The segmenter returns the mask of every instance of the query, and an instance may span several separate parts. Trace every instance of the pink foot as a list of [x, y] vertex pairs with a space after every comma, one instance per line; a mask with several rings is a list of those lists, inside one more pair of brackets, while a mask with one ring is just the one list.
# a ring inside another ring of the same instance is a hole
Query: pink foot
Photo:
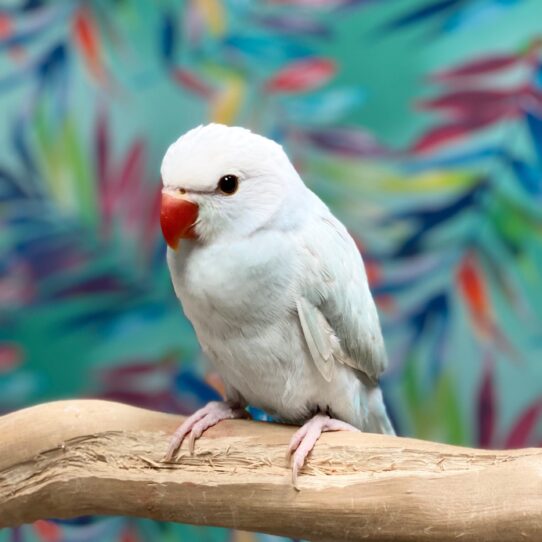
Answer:
[[299, 470], [303, 467], [307, 456], [312, 449], [319, 438], [322, 432], [345, 430], [359, 432], [359, 429], [343, 421], [321, 414], [317, 414], [303, 425], [293, 436], [290, 442], [287, 454], [288, 459], [293, 454], [292, 479], [292, 483], [297, 490], [297, 478]]
[[218, 401], [212, 401], [187, 418], [177, 429], [172, 437], [168, 450], [163, 461], [171, 461], [173, 458], [177, 449], [181, 446], [187, 434], [190, 433], [189, 442], [189, 448], [190, 454], [194, 454], [194, 448], [195, 442], [202, 434], [207, 429], [215, 425], [221, 420], [228, 419], [249, 418], [250, 416], [246, 410], [240, 406]]

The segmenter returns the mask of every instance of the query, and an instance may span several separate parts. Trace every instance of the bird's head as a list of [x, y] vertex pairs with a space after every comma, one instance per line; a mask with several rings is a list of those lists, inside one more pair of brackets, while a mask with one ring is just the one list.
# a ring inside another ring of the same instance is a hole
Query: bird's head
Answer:
[[285, 221], [292, 220], [291, 202], [302, 193], [304, 186], [280, 145], [271, 140], [253, 133], [246, 129], [215, 124], [193, 128], [171, 145], [164, 156], [161, 169], [163, 183], [161, 213], [161, 225], [165, 240], [171, 248], [175, 249], [182, 238], [196, 239], [202, 242], [247, 236], [264, 226], [283, 227]]

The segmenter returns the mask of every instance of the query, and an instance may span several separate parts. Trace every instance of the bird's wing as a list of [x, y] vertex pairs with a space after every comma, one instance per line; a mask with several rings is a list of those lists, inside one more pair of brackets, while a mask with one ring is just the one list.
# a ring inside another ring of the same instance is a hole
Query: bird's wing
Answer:
[[300, 242], [303, 252], [303, 269], [301, 290], [296, 304], [302, 329], [313, 360], [325, 379], [329, 381], [332, 377], [335, 362], [341, 362], [361, 371], [375, 381], [387, 366], [387, 359], [377, 311], [370, 291], [362, 258], [353, 240], [342, 224], [326, 209], [314, 218], [302, 231]]
[[309, 301], [304, 297], [299, 297], [296, 301], [296, 306], [303, 333], [311, 356], [320, 372], [326, 381], [331, 381], [332, 379], [338, 342], [331, 328], [320, 311]]

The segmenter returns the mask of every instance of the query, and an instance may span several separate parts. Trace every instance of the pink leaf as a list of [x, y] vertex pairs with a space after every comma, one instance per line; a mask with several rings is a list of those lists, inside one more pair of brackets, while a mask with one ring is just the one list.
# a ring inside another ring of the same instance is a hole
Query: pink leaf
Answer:
[[515, 423], [505, 442], [505, 448], [518, 448], [527, 446], [530, 444], [530, 440], [534, 437], [534, 432], [536, 429], [536, 423], [539, 419], [542, 412], [542, 400], [539, 400], [522, 413], [522, 414]]
[[140, 211], [141, 186], [141, 182], [145, 174], [144, 142], [140, 139], [134, 142], [130, 148], [126, 157], [121, 165], [120, 171], [112, 184], [111, 195], [114, 211], [116, 218], [120, 219], [124, 228], [129, 229], [135, 220], [135, 218]]
[[518, 111], [505, 108], [486, 112], [478, 118], [474, 116], [469, 120], [436, 126], [424, 134], [414, 145], [411, 150], [416, 154], [421, 154], [463, 138], [473, 134], [477, 131], [489, 125], [508, 117], [518, 114]]
[[293, 62], [281, 70], [265, 84], [265, 90], [269, 93], [293, 93], [309, 91], [319, 87], [327, 83], [336, 72], [336, 68], [333, 61], [323, 58], [312, 58]]
[[114, 187], [113, 199], [117, 202], [121, 201], [128, 192], [128, 188], [131, 192], [137, 183], [138, 176], [142, 173], [144, 161], [144, 142], [141, 140], [137, 140], [132, 145], [123, 163], [119, 174], [117, 177]]
[[473, 116], [478, 117], [488, 115], [492, 111], [510, 110], [517, 109], [521, 99], [529, 94], [529, 90], [524, 88], [498, 90], [478, 89], [459, 91], [446, 94], [434, 99], [423, 101], [418, 104], [419, 108], [423, 110], [443, 110], [455, 118], [469, 118]]
[[437, 82], [445, 82], [452, 81], [457, 78], [467, 77], [481, 75], [505, 70], [515, 66], [523, 61], [522, 57], [514, 55], [493, 55], [482, 57], [450, 69], [438, 72], [430, 78]]
[[21, 349], [19, 345], [13, 342], [5, 342], [0, 344], [0, 373], [6, 373], [13, 370], [21, 364], [23, 355]]
[[0, 42], [5, 40], [12, 35], [14, 26], [11, 17], [6, 14], [0, 13]]
[[456, 124], [442, 125], [432, 128], [421, 137], [418, 140], [413, 146], [412, 151], [415, 154], [421, 154], [427, 152], [456, 140], [463, 138], [473, 132], [478, 127], [474, 127], [467, 123]]
[[495, 394], [491, 369], [491, 365], [487, 362], [484, 369], [481, 385], [479, 389], [478, 396], [477, 412], [478, 416], [478, 443], [480, 447], [485, 448], [491, 447], [493, 440], [495, 428]]
[[214, 96], [215, 92], [213, 88], [196, 75], [193, 73], [183, 69], [176, 69], [171, 73], [176, 81], [187, 90], [205, 99], [210, 99]]
[[161, 202], [161, 183], [157, 183], [149, 188], [149, 193], [147, 199], [146, 219], [142, 221], [142, 230], [141, 239], [142, 247], [146, 255], [150, 254], [153, 247], [159, 227], [159, 221]]

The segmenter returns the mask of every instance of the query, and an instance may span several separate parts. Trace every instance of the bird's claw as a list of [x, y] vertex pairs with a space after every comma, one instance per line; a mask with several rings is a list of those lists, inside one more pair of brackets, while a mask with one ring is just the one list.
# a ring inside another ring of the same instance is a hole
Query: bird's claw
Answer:
[[304, 461], [304, 459], [300, 460], [295, 457], [294, 456], [292, 467], [292, 485], [296, 491], [300, 491], [300, 489], [298, 485], [298, 476], [299, 470], [303, 467]]
[[289, 444], [286, 456], [288, 460], [292, 460], [292, 483], [295, 490], [299, 491], [298, 483], [298, 475], [303, 466], [308, 455], [314, 447], [322, 432], [343, 430], [359, 432], [359, 429], [347, 423], [337, 419], [331, 418], [327, 415], [317, 414], [296, 431], [292, 437]]
[[207, 429], [215, 425], [220, 421], [226, 419], [245, 418], [250, 416], [243, 408], [223, 402], [213, 401], [197, 411], [186, 419], [177, 429], [172, 437], [167, 451], [164, 458], [164, 462], [171, 462], [178, 448], [180, 448], [187, 435], [189, 435], [188, 446], [190, 455], [194, 455], [195, 447], [195, 442], [203, 433]]

